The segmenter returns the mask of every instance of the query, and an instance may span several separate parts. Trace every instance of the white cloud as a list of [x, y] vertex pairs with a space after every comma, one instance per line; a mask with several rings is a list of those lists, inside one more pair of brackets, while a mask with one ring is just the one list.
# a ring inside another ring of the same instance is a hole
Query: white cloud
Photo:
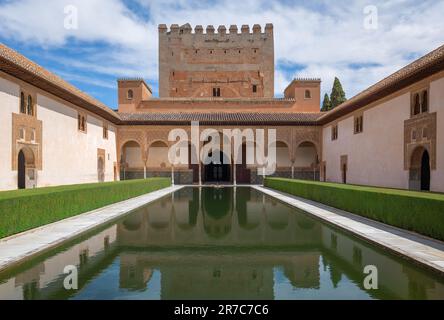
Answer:
[[[198, 24], [227, 25], [234, 24], [275, 23], [275, 49], [276, 61], [284, 60], [307, 67], [302, 71], [292, 76], [322, 77], [323, 81], [323, 92], [329, 91], [334, 77], [339, 76], [349, 97], [411, 62], [411, 54], [422, 55], [442, 44], [444, 1], [426, 0], [419, 3], [413, 0], [371, 1], [379, 10], [379, 29], [366, 31], [363, 26], [364, 18], [363, 8], [370, 3], [364, 0], [348, 1], [343, 0], [331, 1], [284, 1], [247, 0], [241, 1], [221, 0], [216, 2], [173, 0], [162, 1], [136, 0], [145, 9], [150, 20], [144, 20], [139, 12], [133, 12], [120, 0], [16, 0], [3, 4], [0, 13], [0, 27], [6, 37], [13, 37], [25, 43], [36, 43], [44, 48], [64, 46], [81, 46], [85, 43], [104, 43], [78, 61], [65, 57], [66, 62], [83, 70], [89, 70], [106, 75], [125, 76], [144, 76], [150, 83], [157, 82], [157, 27], [159, 23]], [[63, 28], [64, 15], [63, 8], [68, 3], [79, 7], [79, 30], [72, 31]], [[281, 70], [276, 71], [276, 94], [280, 94], [292, 78]], [[363, 68], [354, 70], [350, 64], [366, 64]]]

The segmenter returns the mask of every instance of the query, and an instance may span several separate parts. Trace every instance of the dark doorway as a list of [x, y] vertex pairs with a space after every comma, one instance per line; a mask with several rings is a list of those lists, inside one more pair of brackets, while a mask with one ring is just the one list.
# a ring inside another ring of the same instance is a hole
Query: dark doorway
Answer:
[[193, 176], [193, 183], [199, 183], [199, 164], [193, 164], [192, 158], [192, 154], [194, 153], [197, 160], [199, 160], [198, 156], [194, 147], [190, 144], [189, 143], [188, 150], [188, 157], [189, 169], [192, 170]]
[[25, 189], [26, 187], [26, 169], [25, 156], [22, 150], [21, 150], [18, 155], [18, 189]]
[[236, 167], [236, 177], [237, 183], [244, 184], [250, 184], [251, 182], [251, 171], [247, 166], [247, 151], [246, 144], [242, 144], [242, 164], [237, 164]]
[[426, 191], [430, 191], [430, 159], [428, 151], [424, 151], [422, 156], [421, 165], [421, 190]]
[[[231, 165], [228, 160], [224, 155], [222, 151], [219, 151], [220, 164], [216, 164], [212, 163], [209, 164], [204, 167], [204, 172], [205, 182], [231, 182]], [[208, 156], [212, 157], [212, 153]]]
[[345, 164], [344, 163], [342, 172], [343, 178], [343, 184], [347, 184], [347, 164]]

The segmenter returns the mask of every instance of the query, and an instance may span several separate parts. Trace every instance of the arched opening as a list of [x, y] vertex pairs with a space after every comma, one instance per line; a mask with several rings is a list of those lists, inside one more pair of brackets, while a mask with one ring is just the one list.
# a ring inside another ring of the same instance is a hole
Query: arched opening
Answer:
[[129, 89], [131, 90], [128, 90], [127, 94], [127, 98], [128, 100], [132, 100], [134, 96], [134, 94], [133, 90]]
[[316, 146], [315, 144], [309, 141], [305, 141], [300, 144], [296, 149], [295, 153], [294, 172], [294, 178], [298, 179], [311, 180], [320, 180], [319, 164], [319, 158]]
[[289, 149], [288, 145], [284, 142], [281, 141], [277, 141], [275, 145], [271, 145], [276, 147], [276, 160], [277, 168], [286, 169], [287, 169], [292, 166], [291, 165], [291, 161], [290, 156]]
[[162, 141], [156, 141], [151, 144], [148, 149], [148, 153], [147, 166], [151, 169], [156, 169], [154, 170], [162, 169], [166, 169], [171, 167], [168, 156], [169, 149], [167, 143], [166, 143]]
[[421, 163], [421, 190], [426, 191], [430, 191], [430, 160], [429, 153], [425, 150], [423, 153]]
[[25, 178], [26, 170], [25, 156], [22, 150], [19, 152], [18, 159], [18, 189], [25, 189], [26, 187], [26, 182]]
[[102, 157], [98, 157], [97, 172], [98, 170], [98, 182], [100, 183], [105, 181], [105, 170], [104, 159]]
[[143, 178], [144, 163], [142, 157], [142, 150], [140, 144], [134, 141], [128, 141], [123, 145], [121, 153], [121, 172], [120, 176], [122, 180], [138, 179]]
[[430, 163], [430, 155], [427, 149], [421, 146], [415, 149], [412, 154], [411, 158], [410, 169], [409, 173], [410, 177], [409, 185], [410, 189], [415, 190], [430, 191], [430, 170], [431, 172]]
[[[219, 150], [215, 150], [216, 156], [219, 161], [217, 163], [213, 163], [216, 161], [212, 161], [208, 164], [204, 166], [204, 182], [213, 182], [231, 183], [231, 160], [223, 152]], [[213, 159], [213, 153], [210, 153], [208, 157], [209, 158]], [[206, 164], [209, 161], [205, 161]]]
[[18, 156], [18, 189], [22, 189], [31, 188], [36, 186], [35, 167], [35, 159], [34, 154], [32, 150], [28, 148], [23, 148], [19, 151]]

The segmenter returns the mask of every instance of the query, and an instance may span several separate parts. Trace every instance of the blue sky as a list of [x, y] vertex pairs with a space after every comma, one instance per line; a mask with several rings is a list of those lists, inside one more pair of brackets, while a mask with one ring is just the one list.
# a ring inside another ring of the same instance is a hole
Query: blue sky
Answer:
[[[322, 94], [330, 91], [335, 75], [340, 78], [349, 98], [381, 79], [444, 43], [444, 23], [442, 17], [444, 10], [444, 0], [374, 0], [296, 1], [288, 0], [276, 1], [254, 0], [235, 1], [231, 0], [165, 0], [161, 1], [145, 0], [0, 0], [0, 41], [13, 48], [113, 108], [117, 106], [116, 79], [123, 77], [143, 77], [153, 88], [156, 94], [158, 78], [157, 25], [163, 23], [214, 25], [247, 24], [274, 23], [275, 37], [276, 81], [275, 94], [280, 97], [284, 89], [294, 77], [320, 77], [322, 81]], [[66, 29], [64, 23], [66, 16], [64, 9], [68, 5], [76, 6], [78, 14], [78, 30]], [[377, 24], [375, 28], [366, 28], [364, 22], [368, 21], [369, 13], [364, 9], [370, 5], [377, 9]]]

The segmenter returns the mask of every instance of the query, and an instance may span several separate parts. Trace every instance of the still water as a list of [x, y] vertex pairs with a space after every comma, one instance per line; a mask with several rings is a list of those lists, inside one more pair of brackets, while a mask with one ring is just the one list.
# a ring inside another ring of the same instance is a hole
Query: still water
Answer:
[[[248, 299], [444, 299], [444, 279], [314, 219], [308, 215], [250, 188], [186, 188], [136, 211], [112, 225], [105, 226], [67, 244], [63, 247], [0, 275], [0, 299]], [[77, 266], [79, 275], [78, 291], [64, 289], [64, 268], [68, 265]], [[364, 268], [369, 264], [378, 268], [378, 290], [364, 289]]]

